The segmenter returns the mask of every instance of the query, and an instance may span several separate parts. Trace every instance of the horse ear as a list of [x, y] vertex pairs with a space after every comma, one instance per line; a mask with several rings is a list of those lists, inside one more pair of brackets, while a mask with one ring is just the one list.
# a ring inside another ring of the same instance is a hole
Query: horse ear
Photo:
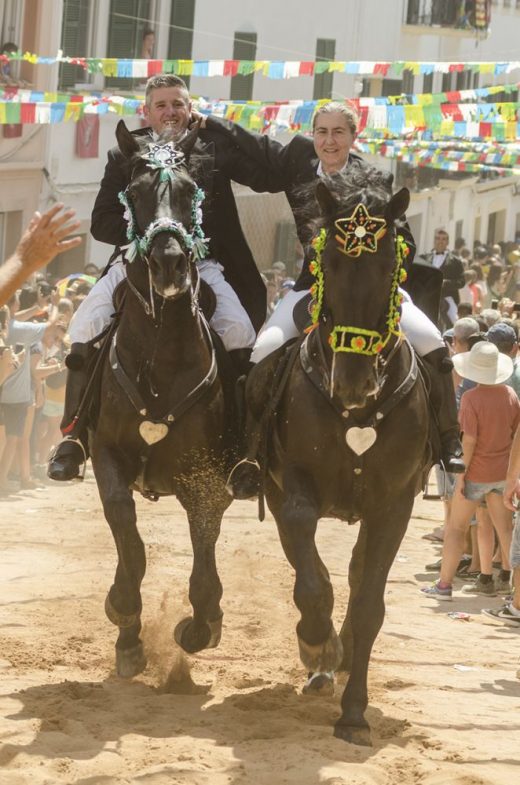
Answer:
[[317, 182], [316, 191], [316, 197], [322, 212], [325, 217], [331, 217], [337, 213], [338, 209], [338, 204], [330, 190], [321, 179]]
[[403, 188], [394, 194], [385, 209], [385, 216], [388, 221], [392, 222], [402, 217], [405, 213], [409, 205], [410, 199], [410, 193], [407, 188]]
[[177, 143], [176, 147], [182, 151], [187, 159], [188, 159], [197, 139], [201, 123], [201, 118], [195, 122], [196, 123], [191, 124], [189, 132]]
[[129, 158], [140, 150], [139, 144], [136, 138], [130, 133], [123, 120], [120, 120], [117, 125], [116, 130], [116, 138], [121, 152], [125, 158]]

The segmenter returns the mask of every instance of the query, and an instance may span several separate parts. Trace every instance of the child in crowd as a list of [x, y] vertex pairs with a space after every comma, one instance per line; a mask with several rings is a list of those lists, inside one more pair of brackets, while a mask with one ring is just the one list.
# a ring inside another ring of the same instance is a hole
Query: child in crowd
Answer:
[[479, 341], [470, 351], [453, 356], [454, 367], [459, 376], [477, 383], [476, 387], [465, 392], [461, 402], [459, 417], [463, 438], [464, 461], [467, 467], [465, 475], [458, 475], [451, 506], [451, 513], [446, 525], [439, 581], [421, 590], [426, 596], [449, 601], [452, 596], [452, 583], [464, 549], [465, 534], [478, 505], [485, 500], [505, 558], [497, 585], [492, 576], [492, 554], [483, 542], [484, 552], [480, 552], [481, 572], [475, 583], [464, 587], [465, 591], [493, 596], [499, 591], [509, 592], [510, 568], [506, 557], [510, 549], [512, 529], [511, 512], [504, 506], [502, 495], [505, 485], [509, 457], [514, 435], [520, 423], [520, 403], [515, 392], [503, 383], [509, 378], [513, 370], [512, 359], [501, 353], [491, 342]]

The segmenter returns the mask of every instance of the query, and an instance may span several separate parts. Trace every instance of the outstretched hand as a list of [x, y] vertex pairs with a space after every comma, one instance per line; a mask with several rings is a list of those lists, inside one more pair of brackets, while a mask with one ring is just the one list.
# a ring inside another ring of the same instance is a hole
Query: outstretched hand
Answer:
[[19, 242], [16, 251], [28, 275], [44, 266], [54, 259], [58, 254], [79, 246], [82, 241], [81, 237], [68, 237], [80, 227], [80, 221], [69, 222], [75, 215], [75, 211], [71, 209], [63, 211], [64, 204], [58, 203], [42, 214], [36, 211]]

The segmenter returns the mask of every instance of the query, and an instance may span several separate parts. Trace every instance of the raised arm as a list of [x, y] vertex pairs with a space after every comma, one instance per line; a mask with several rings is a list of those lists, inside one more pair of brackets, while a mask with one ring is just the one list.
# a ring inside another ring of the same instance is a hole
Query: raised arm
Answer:
[[63, 210], [63, 204], [56, 204], [42, 215], [36, 212], [22, 236], [13, 254], [0, 268], [0, 305], [4, 305], [29, 276], [52, 261], [58, 254], [76, 247], [82, 242], [80, 237], [68, 238], [70, 234], [78, 229], [80, 225], [79, 221], [68, 223], [75, 214], [75, 210]]
[[210, 116], [205, 119], [205, 130], [201, 130], [201, 137], [211, 139], [215, 144], [217, 156], [217, 165], [226, 176], [233, 180], [249, 187], [258, 192], [266, 191], [273, 193], [284, 191], [288, 187], [287, 176], [288, 159], [286, 147], [270, 137], [246, 130], [233, 122]]

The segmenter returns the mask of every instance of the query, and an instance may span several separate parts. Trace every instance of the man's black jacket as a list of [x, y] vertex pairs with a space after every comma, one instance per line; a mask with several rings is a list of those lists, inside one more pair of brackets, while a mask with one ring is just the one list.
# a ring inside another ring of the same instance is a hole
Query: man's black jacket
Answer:
[[[231, 137], [218, 131], [218, 120], [212, 126], [199, 131], [199, 137], [190, 156], [189, 167], [192, 175], [206, 196], [202, 206], [204, 232], [210, 239], [210, 256], [222, 264], [225, 277], [236, 293], [249, 315], [256, 330], [263, 324], [266, 312], [266, 291], [241, 227], [230, 181], [232, 179], [257, 191], [269, 190], [267, 172], [241, 150], [238, 142]], [[96, 240], [121, 247], [127, 243], [124, 210], [117, 195], [128, 186], [128, 175], [125, 160], [117, 146], [108, 151], [108, 160], [92, 214], [91, 233]], [[138, 137], [151, 137], [151, 129], [147, 128], [131, 132]]]

